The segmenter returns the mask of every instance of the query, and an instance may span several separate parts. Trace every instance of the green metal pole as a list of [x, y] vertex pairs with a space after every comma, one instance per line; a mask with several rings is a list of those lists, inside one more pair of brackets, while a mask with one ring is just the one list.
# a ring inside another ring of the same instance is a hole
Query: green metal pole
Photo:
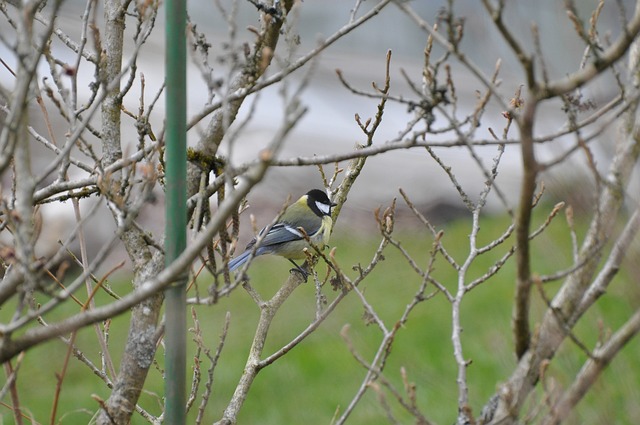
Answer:
[[[165, 60], [166, 70], [166, 116], [165, 181], [166, 185], [165, 226], [165, 264], [169, 265], [182, 253], [186, 245], [186, 226], [187, 222], [186, 201], [186, 41], [186, 0], [166, 0], [166, 28], [165, 32], [166, 44]], [[186, 423], [185, 413], [186, 394], [186, 275], [166, 290], [165, 297], [165, 423], [169, 425], [182, 425]]]

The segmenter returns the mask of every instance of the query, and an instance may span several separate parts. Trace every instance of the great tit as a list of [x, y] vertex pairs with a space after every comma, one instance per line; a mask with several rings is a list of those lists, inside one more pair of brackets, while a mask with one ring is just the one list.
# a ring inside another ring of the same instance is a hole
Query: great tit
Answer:
[[228, 263], [229, 270], [234, 271], [248, 260], [251, 254], [255, 250], [255, 256], [270, 254], [278, 255], [288, 259], [294, 264], [296, 270], [302, 273], [306, 280], [308, 273], [295, 263], [294, 259], [305, 259], [304, 248], [310, 248], [300, 229], [301, 228], [315, 245], [322, 247], [328, 243], [332, 227], [331, 209], [338, 204], [332, 203], [324, 191], [314, 188], [301, 197], [294, 203], [288, 206], [277, 223], [270, 227], [265, 235], [266, 227], [259, 232], [260, 241], [256, 249], [256, 237], [247, 245], [245, 251]]

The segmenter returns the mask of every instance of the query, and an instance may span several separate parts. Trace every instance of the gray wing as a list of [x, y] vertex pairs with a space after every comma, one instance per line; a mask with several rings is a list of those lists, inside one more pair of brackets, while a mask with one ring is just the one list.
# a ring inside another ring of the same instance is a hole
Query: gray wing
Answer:
[[313, 236], [320, 228], [322, 224], [322, 219], [314, 215], [312, 217], [286, 222], [278, 223], [271, 228], [260, 244], [260, 246], [265, 247], [303, 239], [303, 234], [297, 229], [301, 227], [304, 229], [308, 236]]

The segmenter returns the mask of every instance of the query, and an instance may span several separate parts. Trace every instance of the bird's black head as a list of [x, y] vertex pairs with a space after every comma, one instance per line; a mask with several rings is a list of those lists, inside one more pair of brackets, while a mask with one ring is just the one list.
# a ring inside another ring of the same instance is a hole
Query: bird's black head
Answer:
[[327, 195], [324, 191], [317, 189], [313, 189], [306, 193], [307, 199], [307, 204], [312, 211], [319, 216], [331, 216], [331, 208], [337, 205], [337, 204], [331, 202]]

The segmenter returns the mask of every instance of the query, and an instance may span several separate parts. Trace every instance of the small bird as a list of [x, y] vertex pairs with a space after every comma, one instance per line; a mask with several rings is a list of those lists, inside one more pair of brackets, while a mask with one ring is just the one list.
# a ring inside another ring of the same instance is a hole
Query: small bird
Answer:
[[296, 270], [302, 273], [305, 279], [308, 277], [308, 273], [292, 260], [305, 258], [304, 248], [310, 248], [301, 230], [302, 229], [314, 244], [320, 246], [326, 245], [329, 239], [333, 223], [331, 216], [331, 208], [337, 205], [330, 200], [324, 191], [314, 188], [301, 197], [294, 203], [287, 207], [278, 222], [271, 227], [265, 235], [266, 227], [259, 232], [260, 243], [255, 247], [257, 239], [255, 238], [247, 245], [245, 251], [228, 263], [229, 270], [234, 271], [247, 261], [251, 253], [255, 251], [255, 256], [270, 254], [278, 255], [288, 259], [294, 264]]

